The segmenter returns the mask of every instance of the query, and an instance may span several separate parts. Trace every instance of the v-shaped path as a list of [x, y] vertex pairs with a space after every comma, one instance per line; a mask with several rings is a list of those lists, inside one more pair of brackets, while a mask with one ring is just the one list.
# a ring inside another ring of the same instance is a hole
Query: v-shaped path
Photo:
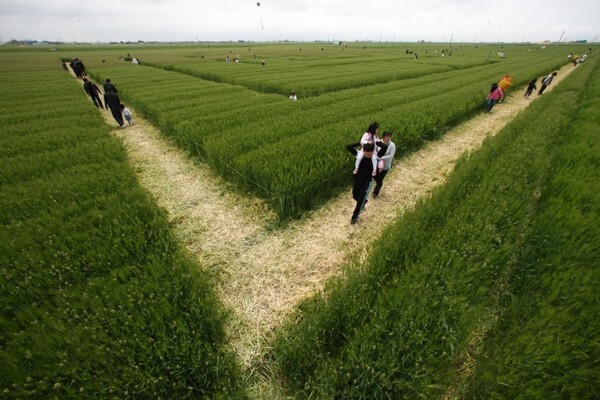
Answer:
[[[418, 199], [424, 198], [435, 188], [443, 184], [461, 155], [478, 148], [486, 138], [494, 135], [539, 96], [534, 93], [529, 100], [523, 99], [523, 88], [513, 89], [503, 103], [496, 105], [491, 113], [479, 115], [449, 131], [443, 138], [406, 157], [395, 160], [379, 198], [370, 201], [358, 224], [350, 225], [349, 221], [354, 205], [350, 189], [318, 210], [284, 228], [275, 228], [275, 215], [259, 200], [241, 196], [204, 164], [198, 162], [164, 138], [157, 129], [138, 115], [134, 115], [135, 125], [113, 131], [123, 141], [141, 184], [151, 192], [160, 206], [166, 209], [175, 234], [200, 265], [217, 272], [219, 295], [234, 314], [227, 328], [230, 342], [249, 376], [258, 377], [254, 395], [272, 399], [278, 390], [268, 387], [268, 367], [262, 362], [272, 333], [300, 300], [321, 289], [329, 278], [339, 273], [351, 256], [367, 257], [368, 249], [387, 225], [394, 223], [404, 211], [413, 207]], [[561, 69], [544, 96], [574, 69], [571, 65]], [[116, 126], [109, 111], [102, 111], [107, 123]], [[345, 143], [340, 143], [340, 151], [344, 151]], [[353, 165], [349, 156], [349, 171]]]

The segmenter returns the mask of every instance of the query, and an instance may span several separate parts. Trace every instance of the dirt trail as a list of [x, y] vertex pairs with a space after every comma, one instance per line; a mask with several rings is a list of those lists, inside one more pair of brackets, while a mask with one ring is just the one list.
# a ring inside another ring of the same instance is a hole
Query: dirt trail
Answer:
[[[122, 139], [140, 181], [155, 197], [159, 205], [166, 209], [175, 233], [193, 256], [204, 266], [218, 270], [220, 277], [218, 290], [225, 304], [234, 311], [234, 316], [228, 327], [230, 341], [247, 373], [261, 375], [262, 358], [268, 348], [268, 337], [301, 299], [321, 289], [327, 279], [339, 273], [351, 254], [362, 253], [365, 257], [367, 247], [378, 238], [382, 228], [394, 222], [405, 210], [413, 207], [417, 201], [445, 182], [460, 156], [479, 147], [486, 138], [494, 135], [539, 96], [533, 94], [529, 100], [522, 99], [524, 88], [516, 88], [508, 95], [505, 102], [495, 106], [491, 113], [479, 115], [448, 132], [441, 140], [429, 143], [421, 150], [394, 162], [394, 166], [386, 178], [380, 197], [370, 201], [358, 224], [348, 224], [354, 205], [349, 190], [301, 220], [292, 223], [285, 229], [271, 229], [276, 217], [261, 201], [240, 196], [203, 164], [195, 161], [160, 135], [157, 129], [134, 114], [135, 125], [123, 129], [115, 127], [114, 133]], [[561, 69], [544, 95], [549, 95], [552, 89], [574, 69], [570, 65]], [[267, 381], [262, 381], [262, 388], [254, 389], [257, 397], [275, 396]], [[109, 111], [101, 111], [109, 125], [117, 126]]]

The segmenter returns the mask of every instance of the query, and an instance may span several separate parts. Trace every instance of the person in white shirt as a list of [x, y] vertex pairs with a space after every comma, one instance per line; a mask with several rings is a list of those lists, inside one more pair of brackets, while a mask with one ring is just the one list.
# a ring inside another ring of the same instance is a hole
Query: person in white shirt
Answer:
[[363, 135], [360, 142], [361, 148], [356, 157], [355, 167], [352, 174], [357, 174], [359, 166], [364, 156], [362, 148], [366, 143], [372, 143], [375, 147], [375, 155], [371, 157], [373, 165], [373, 169], [372, 176], [376, 175], [378, 170], [382, 168], [383, 164], [379, 165], [378, 160], [376, 154], [379, 150], [376, 145], [379, 139], [378, 138], [379, 124], [376, 122], [372, 122], [369, 126], [367, 130]]
[[123, 116], [128, 123], [129, 125], [133, 125], [133, 123], [132, 114], [130, 110], [124, 106], [125, 105], [121, 103], [120, 106], [122, 113]]
[[297, 96], [295, 91], [291, 91], [289, 97], [290, 100], [294, 100], [295, 102], [297, 100]]
[[379, 159], [383, 164], [382, 168], [377, 174], [374, 178], [376, 185], [373, 192], [373, 198], [377, 198], [381, 189], [385, 177], [390, 169], [392, 165], [392, 161], [395, 155], [396, 150], [396, 146], [392, 140], [392, 133], [389, 131], [385, 131], [383, 134], [381, 149], [381, 151], [377, 154]]

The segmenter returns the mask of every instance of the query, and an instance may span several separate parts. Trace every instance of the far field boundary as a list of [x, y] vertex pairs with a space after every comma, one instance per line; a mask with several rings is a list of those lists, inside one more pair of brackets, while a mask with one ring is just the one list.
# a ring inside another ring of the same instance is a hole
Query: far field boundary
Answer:
[[[358, 224], [350, 225], [349, 221], [354, 205], [349, 190], [302, 219], [291, 223], [286, 229], [271, 229], [276, 217], [261, 200], [241, 196], [207, 166], [192, 158], [160, 134], [159, 130], [133, 109], [135, 125], [113, 131], [122, 141], [142, 185], [153, 194], [158, 204], [166, 210], [175, 234], [193, 257], [203, 266], [217, 272], [219, 295], [234, 315], [228, 327], [229, 340], [248, 375], [257, 378], [256, 397], [261, 398], [277, 398], [279, 391], [268, 382], [268, 366], [264, 366], [263, 357], [269, 349], [269, 340], [274, 331], [301, 300], [322, 289], [327, 279], [339, 274], [351, 257], [366, 258], [371, 244], [378, 239], [383, 229], [397, 220], [403, 213], [444, 183], [461, 156], [480, 147], [486, 138], [493, 136], [538, 97], [535, 92], [528, 101], [523, 98], [524, 87], [511, 90], [504, 102], [495, 106], [490, 114], [482, 113], [452, 129], [439, 140], [427, 144], [420, 150], [406, 157], [394, 160], [394, 166], [386, 178], [380, 197], [370, 201]], [[562, 68], [543, 96], [548, 96], [556, 85], [576, 68], [569, 64]], [[108, 125], [117, 125], [109, 111], [101, 111]], [[340, 151], [345, 151], [345, 143], [340, 143]], [[349, 157], [349, 171], [353, 165]], [[384, 130], [386, 121], [380, 121]]]

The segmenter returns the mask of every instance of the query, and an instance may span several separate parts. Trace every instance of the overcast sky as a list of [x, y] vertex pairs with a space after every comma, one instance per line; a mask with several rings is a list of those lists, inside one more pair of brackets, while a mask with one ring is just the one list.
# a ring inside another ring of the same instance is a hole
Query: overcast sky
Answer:
[[592, 42], [600, 30], [600, 0], [296, 0], [260, 0], [260, 6], [253, 0], [125, 0], [121, 1], [79, 0], [0, 0], [0, 40], [4, 42], [16, 39], [104, 42], [115, 41], [196, 41], [244, 40], [257, 41], [287, 40], [308, 41], [319, 40], [352, 41], [358, 40], [387, 41], [411, 41], [496, 42], [536, 42], [544, 40], [558, 41], [564, 31], [562, 42], [585, 39]]

